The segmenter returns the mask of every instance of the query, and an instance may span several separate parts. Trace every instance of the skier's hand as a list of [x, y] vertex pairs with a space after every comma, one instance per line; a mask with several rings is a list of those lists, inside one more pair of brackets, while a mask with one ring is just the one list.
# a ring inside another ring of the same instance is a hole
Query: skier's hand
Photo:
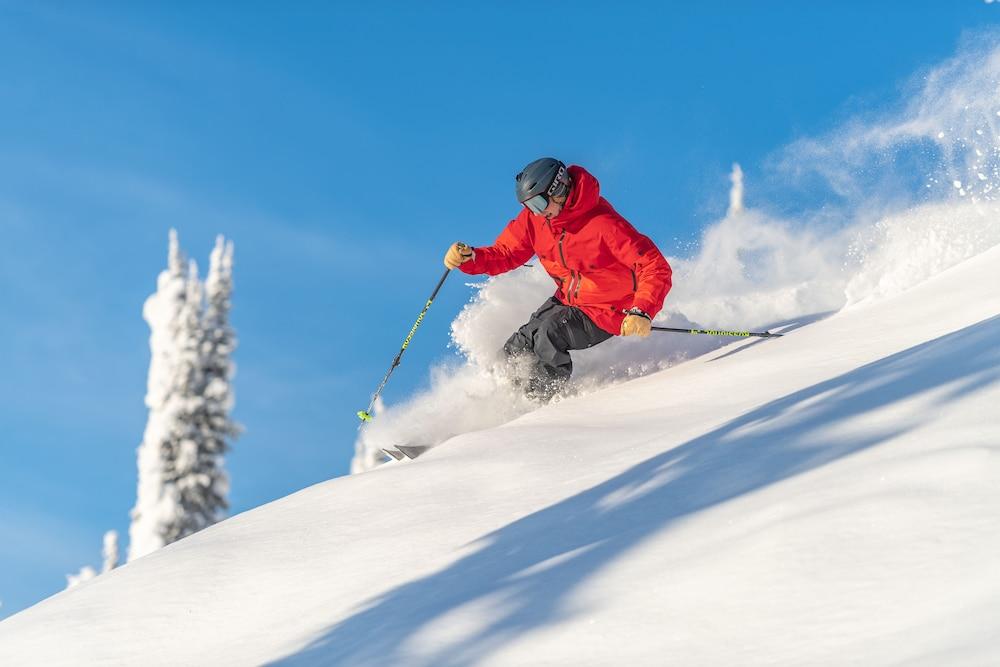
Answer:
[[455, 269], [465, 262], [475, 258], [475, 253], [472, 247], [460, 242], [455, 242], [448, 250], [444, 258], [444, 265], [449, 269]]
[[621, 335], [626, 336], [637, 335], [641, 337], [646, 337], [650, 335], [651, 331], [651, 321], [648, 315], [640, 311], [636, 310], [635, 312], [629, 312], [623, 321], [621, 327]]

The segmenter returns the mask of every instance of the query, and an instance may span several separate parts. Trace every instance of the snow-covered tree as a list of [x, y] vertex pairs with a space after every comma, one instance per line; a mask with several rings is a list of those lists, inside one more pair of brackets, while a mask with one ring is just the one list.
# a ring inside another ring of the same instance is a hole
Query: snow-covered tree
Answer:
[[190, 260], [185, 300], [180, 312], [176, 332], [175, 403], [167, 439], [162, 446], [165, 482], [171, 487], [175, 512], [160, 525], [164, 544], [169, 544], [216, 522], [219, 518], [217, 502], [206, 496], [213, 488], [211, 476], [201, 459], [203, 439], [201, 416], [204, 412], [204, 397], [201, 392], [204, 385], [204, 370], [202, 366], [202, 335], [201, 318], [203, 307], [203, 294], [196, 263]]
[[229, 417], [233, 402], [229, 381], [232, 375], [231, 353], [236, 341], [228, 321], [231, 288], [232, 246], [219, 239], [206, 286], [209, 304], [207, 309], [195, 262], [189, 262], [186, 277], [175, 233], [171, 231], [171, 247], [167, 270], [160, 274], [157, 292], [147, 300], [143, 314], [150, 326], [152, 359], [146, 403], [151, 413], [139, 452], [139, 490], [130, 533], [129, 561], [200, 530], [222, 519], [227, 508], [228, 479], [223, 468], [223, 455], [238, 430]]
[[202, 450], [205, 466], [211, 477], [211, 493], [218, 498], [219, 505], [225, 510], [228, 491], [228, 479], [223, 466], [228, 444], [239, 435], [240, 427], [229, 417], [235, 402], [232, 380], [235, 374], [235, 365], [231, 358], [237, 344], [237, 339], [229, 321], [232, 289], [233, 245], [220, 235], [211, 254], [209, 270], [205, 285], [206, 308], [202, 321], [202, 386], [200, 392], [204, 399], [203, 410], [199, 415], [199, 424], [203, 442]]
[[97, 573], [92, 566], [84, 566], [76, 575], [66, 575], [67, 583], [67, 589], [70, 589], [97, 576]]
[[227, 443], [239, 433], [229, 416], [233, 403], [230, 381], [233, 372], [230, 357], [236, 341], [228, 320], [232, 282], [232, 246], [220, 237], [212, 256], [205, 291], [208, 301], [207, 308], [203, 307], [202, 287], [193, 264], [188, 282], [188, 295], [182, 314], [179, 332], [180, 354], [180, 392], [184, 399], [175, 421], [176, 449], [168, 464], [168, 476], [176, 484], [181, 512], [166, 526], [165, 539], [169, 543], [205, 528], [223, 518], [227, 509], [228, 479], [223, 466]]
[[[108, 572], [113, 569], [118, 565], [118, 539], [117, 532], [112, 530], [105, 533], [103, 540], [103, 563], [101, 574]], [[81, 568], [77, 574], [66, 575], [67, 581], [67, 589], [72, 588], [82, 583], [98, 576], [98, 572], [92, 567], [88, 565]]]
[[102, 573], [108, 572], [116, 567], [119, 562], [118, 533], [112, 530], [106, 532], [103, 539], [103, 562]]
[[165, 480], [165, 459], [169, 455], [168, 446], [178, 404], [176, 394], [178, 357], [177, 342], [182, 312], [188, 293], [184, 268], [185, 260], [179, 248], [176, 232], [171, 230], [169, 236], [168, 266], [157, 278], [157, 291], [145, 301], [142, 314], [150, 328], [150, 345], [151, 357], [145, 401], [149, 413], [143, 439], [138, 449], [138, 487], [136, 504], [132, 511], [132, 521], [129, 532], [129, 561], [166, 545], [164, 527], [178, 513], [176, 489]]

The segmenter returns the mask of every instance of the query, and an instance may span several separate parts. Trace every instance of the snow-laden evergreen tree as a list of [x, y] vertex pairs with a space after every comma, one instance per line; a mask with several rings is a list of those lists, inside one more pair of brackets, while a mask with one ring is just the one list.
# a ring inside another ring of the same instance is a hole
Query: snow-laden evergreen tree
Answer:
[[[101, 574], [108, 572], [113, 569], [118, 565], [118, 536], [116, 531], [111, 530], [106, 532], [103, 539], [103, 564]], [[98, 572], [92, 567], [88, 565], [82, 567], [77, 574], [66, 575], [67, 581], [67, 589], [72, 588], [82, 583], [98, 576]]]
[[202, 287], [198, 277], [197, 263], [191, 260], [186, 285], [186, 297], [180, 312], [176, 340], [175, 396], [176, 404], [167, 440], [163, 443], [164, 481], [172, 487], [176, 505], [174, 514], [161, 524], [161, 533], [165, 544], [170, 544], [218, 520], [213, 512], [206, 512], [199, 487], [207, 485], [208, 479], [199, 479], [199, 427], [197, 415], [203, 408], [204, 398], [198, 393], [203, 381], [201, 350], [202, 333], [200, 319], [203, 306]]
[[222, 512], [227, 508], [228, 478], [224, 469], [224, 455], [230, 443], [240, 432], [239, 426], [232, 421], [230, 414], [235, 403], [232, 381], [236, 370], [231, 356], [238, 342], [229, 321], [232, 289], [233, 245], [220, 235], [211, 254], [209, 270], [205, 285], [206, 307], [202, 320], [201, 352], [202, 368], [200, 395], [204, 398], [203, 409], [198, 415], [202, 443], [201, 452], [205, 469], [211, 476], [211, 488], [206, 490]]
[[150, 328], [150, 345], [151, 357], [145, 401], [149, 414], [142, 442], [138, 449], [138, 484], [136, 504], [132, 511], [132, 520], [129, 531], [129, 549], [128, 560], [133, 560], [165, 545], [165, 526], [179, 512], [176, 490], [165, 478], [165, 467], [172, 427], [179, 404], [177, 397], [178, 337], [182, 312], [187, 296], [185, 261], [179, 247], [176, 232], [171, 230], [169, 236], [168, 267], [158, 275], [157, 291], [144, 302], [143, 316]]
[[140, 467], [139, 495], [130, 532], [130, 560], [203, 529], [224, 517], [227, 507], [228, 479], [223, 467], [223, 456], [237, 429], [228, 416], [234, 402], [229, 382], [232, 376], [231, 354], [236, 340], [228, 321], [231, 288], [232, 246], [220, 240], [214, 253], [206, 287], [209, 303], [207, 309], [195, 262], [190, 261], [186, 275], [177, 280], [183, 260], [176, 247], [176, 236], [172, 232], [170, 265], [160, 278], [160, 288], [147, 302], [144, 314], [152, 329], [151, 344], [155, 363], [158, 353], [162, 362], [155, 370], [151, 364], [149, 392], [146, 399], [151, 413], [139, 455]]
[[232, 247], [220, 237], [213, 252], [205, 288], [208, 304], [204, 309], [202, 287], [193, 263], [188, 283], [188, 295], [182, 314], [179, 332], [180, 354], [180, 391], [185, 400], [175, 419], [176, 451], [168, 466], [168, 478], [173, 480], [177, 488], [181, 512], [166, 528], [165, 539], [169, 543], [198, 531], [222, 519], [227, 509], [228, 479], [223, 466], [228, 443], [238, 432], [229, 415], [234, 402], [229, 382], [233, 373], [231, 354], [235, 346], [235, 336], [229, 324], [230, 299], [232, 284]]
[[66, 575], [67, 583], [67, 589], [70, 589], [86, 581], [89, 581], [97, 576], [97, 573], [92, 566], [84, 566], [76, 575]]
[[119, 561], [118, 535], [117, 531], [112, 530], [106, 532], [103, 539], [103, 560], [102, 573], [108, 572], [116, 567]]

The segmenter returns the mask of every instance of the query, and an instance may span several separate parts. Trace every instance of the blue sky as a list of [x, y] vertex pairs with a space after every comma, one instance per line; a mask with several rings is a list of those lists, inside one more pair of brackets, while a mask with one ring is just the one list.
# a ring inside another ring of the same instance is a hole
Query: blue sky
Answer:
[[[527, 161], [546, 154], [589, 167], [614, 205], [670, 255], [687, 254], [700, 228], [725, 210], [728, 168], [739, 160], [752, 184], [771, 153], [798, 137], [820, 132], [853, 113], [894, 103], [902, 81], [954, 52], [964, 32], [996, 24], [1000, 7], [975, 0], [931, 2], [746, 3], [590, 3], [379, 3], [294, 3], [294, 9], [275, 3], [0, 3], [0, 306], [7, 317], [0, 331], [0, 618], [63, 588], [65, 574], [99, 561], [101, 536], [108, 528], [125, 533], [136, 490], [135, 451], [144, 429], [148, 331], [140, 310], [166, 260], [167, 230], [176, 227], [183, 246], [204, 268], [216, 233], [236, 242], [234, 321], [239, 337], [236, 417], [247, 429], [229, 458], [232, 511], [242, 511], [349, 470], [357, 419], [442, 270], [440, 256], [453, 240], [487, 244], [516, 212], [512, 175]], [[395, 401], [426, 382], [428, 364], [448, 355], [448, 325], [471, 293], [455, 279], [442, 291], [385, 394]]]

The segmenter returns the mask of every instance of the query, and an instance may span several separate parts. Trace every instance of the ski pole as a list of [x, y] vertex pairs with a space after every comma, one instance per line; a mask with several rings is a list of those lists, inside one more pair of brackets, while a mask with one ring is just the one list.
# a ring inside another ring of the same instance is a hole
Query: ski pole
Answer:
[[371, 412], [378, 398], [389, 379], [395, 368], [400, 364], [402, 356], [431, 305], [452, 269], [446, 269], [430, 297], [427, 301], [402, 345], [401, 348], [371, 399], [367, 409], [357, 412], [358, 417], [365, 423], [372, 420]]
[[693, 334], [700, 334], [718, 336], [745, 337], [780, 337], [784, 334], [777, 333], [766, 332], [735, 331], [721, 330], [688, 329], [652, 326], [651, 329], [657, 331]]
[[[719, 336], [742, 337], [780, 337], [784, 334], [767, 332], [758, 332], [727, 330], [688, 329], [657, 326], [651, 326], [651, 330], [658, 331], [678, 333], [697, 334]], [[620, 312], [627, 315], [630, 313], [626, 310], [622, 309]]]

